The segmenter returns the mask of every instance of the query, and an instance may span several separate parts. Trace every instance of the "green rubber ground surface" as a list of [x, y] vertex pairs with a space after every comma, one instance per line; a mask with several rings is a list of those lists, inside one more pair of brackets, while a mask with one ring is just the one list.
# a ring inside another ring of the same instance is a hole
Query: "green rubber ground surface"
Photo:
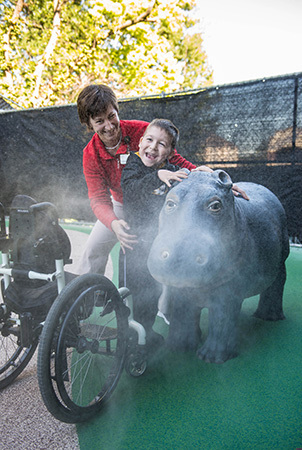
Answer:
[[[286, 283], [284, 297], [284, 310], [287, 320], [276, 322], [265, 322], [251, 317], [257, 306], [258, 297], [247, 299], [243, 305], [240, 324], [240, 356], [221, 365], [209, 364], [197, 359], [193, 353], [173, 353], [164, 348], [151, 361], [145, 374], [139, 378], [133, 378], [124, 373], [113, 396], [98, 417], [77, 427], [81, 450], [160, 449], [295, 449], [302, 446], [302, 282], [302, 249], [292, 248], [287, 262], [288, 278]], [[155, 327], [163, 334], [167, 334], [167, 326], [158, 318]], [[207, 334], [207, 316], [203, 313], [201, 322], [203, 333]]]

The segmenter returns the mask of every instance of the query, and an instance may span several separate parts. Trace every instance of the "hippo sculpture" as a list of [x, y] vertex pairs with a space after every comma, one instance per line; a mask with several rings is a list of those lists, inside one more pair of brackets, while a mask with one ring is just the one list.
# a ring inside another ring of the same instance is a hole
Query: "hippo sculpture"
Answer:
[[200, 341], [200, 315], [202, 308], [208, 308], [208, 336], [203, 346], [197, 350], [197, 356], [207, 362], [222, 363], [237, 356], [237, 341], [239, 316], [243, 300], [260, 293], [259, 304], [254, 315], [258, 318], [274, 321], [284, 319], [282, 304], [283, 290], [286, 277], [285, 261], [289, 253], [289, 242], [284, 209], [275, 195], [263, 186], [248, 182], [241, 182], [236, 184], [247, 193], [249, 200], [233, 195], [231, 177], [221, 169], [210, 172], [192, 171], [187, 178], [172, 188], [168, 194], [164, 205], [160, 213], [158, 233], [153, 243], [148, 259], [148, 267], [151, 274], [156, 280], [164, 285], [164, 291], [170, 302], [170, 326], [167, 341], [174, 349], [196, 349]]

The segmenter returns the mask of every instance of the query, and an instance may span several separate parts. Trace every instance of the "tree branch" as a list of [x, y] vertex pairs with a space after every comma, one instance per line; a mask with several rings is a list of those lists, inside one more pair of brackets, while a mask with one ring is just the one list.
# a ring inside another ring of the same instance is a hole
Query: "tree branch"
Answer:
[[[10, 43], [11, 31], [14, 25], [18, 20], [20, 16], [22, 9], [24, 5], [24, 0], [18, 0], [15, 7], [11, 21], [11, 23], [8, 29], [7, 33], [5, 33], [3, 37], [4, 43], [4, 55], [7, 67], [9, 65], [11, 58], [11, 50]], [[13, 85], [13, 81], [12, 74], [9, 70], [5, 70], [5, 77], [9, 86], [12, 87]]]
[[107, 37], [109, 37], [113, 34], [117, 32], [130, 27], [131, 26], [141, 22], [146, 21], [147, 17], [151, 14], [152, 11], [155, 6], [157, 0], [154, 0], [150, 1], [149, 5], [145, 11], [137, 17], [132, 19], [127, 20], [127, 21], [120, 25], [116, 27], [115, 26], [115, 30], [110, 30]]

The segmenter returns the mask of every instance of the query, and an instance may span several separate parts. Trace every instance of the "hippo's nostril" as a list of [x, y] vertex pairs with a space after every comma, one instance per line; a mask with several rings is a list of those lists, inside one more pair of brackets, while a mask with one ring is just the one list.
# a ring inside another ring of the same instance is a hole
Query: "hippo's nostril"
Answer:
[[200, 255], [199, 254], [196, 258], [196, 263], [200, 265], [202, 265], [206, 262], [206, 258], [204, 256]]
[[163, 252], [162, 250], [161, 257], [163, 259], [167, 259], [169, 256], [169, 252], [165, 250]]

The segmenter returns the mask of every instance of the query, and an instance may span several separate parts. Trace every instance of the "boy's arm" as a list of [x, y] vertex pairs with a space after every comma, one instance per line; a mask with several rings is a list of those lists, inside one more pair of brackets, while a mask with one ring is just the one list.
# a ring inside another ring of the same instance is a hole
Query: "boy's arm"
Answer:
[[136, 155], [130, 155], [130, 156], [125, 167], [124, 167], [121, 180], [121, 185], [123, 192], [124, 196], [136, 198], [138, 195], [143, 196], [147, 196], [154, 190], [160, 187], [162, 183], [158, 176], [158, 171], [154, 170], [150, 171], [141, 164], [140, 161]]

